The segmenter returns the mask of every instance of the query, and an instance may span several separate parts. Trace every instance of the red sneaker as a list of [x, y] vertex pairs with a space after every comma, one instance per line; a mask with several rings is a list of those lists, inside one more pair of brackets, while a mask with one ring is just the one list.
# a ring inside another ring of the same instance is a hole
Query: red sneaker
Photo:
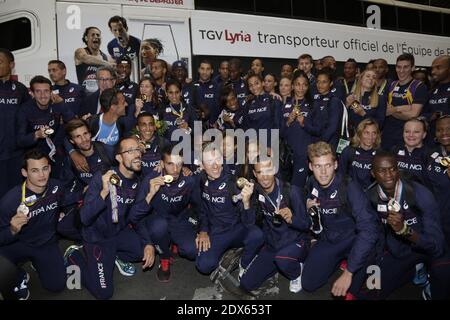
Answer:
[[161, 282], [168, 282], [170, 279], [171, 274], [170, 269], [170, 263], [169, 259], [160, 259], [160, 264], [157, 271], [157, 279]]

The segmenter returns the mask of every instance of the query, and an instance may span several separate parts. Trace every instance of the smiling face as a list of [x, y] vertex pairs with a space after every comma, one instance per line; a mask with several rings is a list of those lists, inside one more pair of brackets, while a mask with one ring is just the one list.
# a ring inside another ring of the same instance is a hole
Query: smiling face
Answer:
[[32, 96], [34, 97], [37, 104], [40, 108], [45, 108], [50, 104], [51, 98], [51, 88], [49, 84], [47, 83], [34, 83], [31, 89], [32, 91]]
[[91, 150], [92, 147], [91, 134], [86, 126], [82, 126], [70, 132], [70, 142], [76, 146], [79, 149], [83, 151], [87, 151]]
[[145, 141], [150, 141], [153, 136], [155, 131], [156, 131], [155, 121], [153, 117], [149, 116], [141, 116], [143, 117], [139, 117], [137, 124], [137, 128], [140, 134], [141, 139]]
[[405, 123], [403, 133], [403, 138], [406, 146], [412, 149], [422, 147], [426, 134], [426, 132], [424, 129], [424, 124], [419, 121], [409, 121]]
[[450, 80], [450, 58], [447, 56], [437, 57], [432, 63], [432, 66], [431, 73], [433, 80], [437, 83], [445, 83]]
[[361, 133], [360, 140], [360, 145], [363, 149], [368, 150], [372, 149], [374, 146], [376, 142], [378, 135], [378, 130], [376, 126], [374, 125], [367, 125], [363, 130]]
[[361, 87], [366, 91], [371, 91], [374, 87], [376, 84], [376, 75], [375, 71], [371, 70], [365, 70], [361, 75]]
[[250, 92], [254, 95], [257, 96], [261, 95], [264, 91], [263, 82], [257, 76], [253, 76], [248, 79], [248, 84]]
[[412, 72], [414, 68], [414, 67], [409, 60], [401, 60], [396, 63], [396, 71], [398, 78], [400, 82], [404, 82], [411, 78]]
[[208, 176], [209, 177], [213, 179], [218, 179], [220, 176], [222, 172], [223, 168], [223, 158], [221, 153], [217, 150], [211, 150], [203, 152], [202, 165], [205, 171]]
[[271, 159], [264, 161], [255, 164], [254, 167], [253, 173], [257, 180], [259, 184], [263, 189], [264, 191], [269, 192], [273, 191], [276, 182], [275, 181], [275, 172]]
[[396, 159], [390, 156], [380, 157], [374, 159], [373, 164], [372, 175], [384, 190], [391, 192], [395, 189], [396, 184], [400, 177]]
[[450, 117], [446, 117], [446, 118], [441, 119], [436, 122], [436, 138], [438, 142], [439, 143], [443, 146], [449, 150], [450, 146]]
[[140, 172], [141, 168], [141, 161], [142, 155], [141, 150], [137, 141], [133, 138], [128, 138], [130, 139], [125, 139], [120, 142], [121, 146], [120, 147], [120, 153], [116, 155], [116, 159], [119, 163], [119, 170], [123, 173], [127, 172], [130, 173], [135, 173]]

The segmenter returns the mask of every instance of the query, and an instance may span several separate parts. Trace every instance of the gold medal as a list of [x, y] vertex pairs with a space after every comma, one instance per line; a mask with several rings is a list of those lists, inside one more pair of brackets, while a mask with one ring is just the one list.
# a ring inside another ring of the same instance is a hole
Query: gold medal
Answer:
[[120, 187], [122, 185], [122, 181], [120, 177], [116, 174], [115, 173], [111, 175], [110, 180], [111, 184], [115, 185]]
[[388, 205], [388, 211], [392, 211], [398, 213], [400, 211], [401, 207], [399, 203], [394, 199], [390, 199], [392, 200], [389, 200], [387, 207]]
[[148, 97], [146, 96], [148, 95], [142, 94], [140, 97], [140, 98], [144, 103], [147, 102]]
[[241, 177], [237, 179], [236, 184], [239, 189], [243, 189], [245, 186], [245, 185], [249, 184], [249, 182], [246, 178], [242, 177]]
[[164, 178], [164, 182], [167, 184], [169, 184], [173, 182], [173, 176], [169, 175], [165, 175]]
[[45, 129], [44, 133], [47, 135], [51, 135], [55, 132], [54, 131], [52, 128], [49, 128]]
[[359, 107], [360, 105], [359, 101], [355, 100], [351, 103], [351, 107], [353, 110]]
[[450, 167], [450, 157], [442, 157], [440, 161], [440, 164], [445, 167]]

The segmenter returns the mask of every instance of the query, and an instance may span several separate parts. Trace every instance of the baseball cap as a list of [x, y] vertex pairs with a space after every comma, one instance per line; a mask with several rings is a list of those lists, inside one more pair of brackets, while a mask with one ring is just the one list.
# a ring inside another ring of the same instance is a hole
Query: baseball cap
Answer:
[[187, 70], [187, 67], [184, 61], [180, 60], [175, 61], [172, 65], [172, 69], [181, 68], [185, 68], [183, 69]]

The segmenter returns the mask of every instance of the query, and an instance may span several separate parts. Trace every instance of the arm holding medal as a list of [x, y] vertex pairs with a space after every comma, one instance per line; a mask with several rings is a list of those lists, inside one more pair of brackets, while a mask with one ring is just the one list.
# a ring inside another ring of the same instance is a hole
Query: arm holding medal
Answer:
[[106, 198], [109, 194], [109, 178], [113, 175], [113, 171], [109, 170], [109, 171], [102, 175], [100, 171], [93, 177], [86, 194], [85, 197], [84, 205], [81, 207], [80, 212], [81, 221], [83, 225], [88, 226], [94, 223], [100, 213], [107, 207]]
[[413, 229], [408, 226], [404, 220], [403, 216], [400, 212], [400, 205], [396, 202], [391, 200], [388, 204], [388, 213], [387, 222], [391, 227], [396, 234], [407, 238], [411, 241], [415, 243], [418, 239], [418, 235]]

